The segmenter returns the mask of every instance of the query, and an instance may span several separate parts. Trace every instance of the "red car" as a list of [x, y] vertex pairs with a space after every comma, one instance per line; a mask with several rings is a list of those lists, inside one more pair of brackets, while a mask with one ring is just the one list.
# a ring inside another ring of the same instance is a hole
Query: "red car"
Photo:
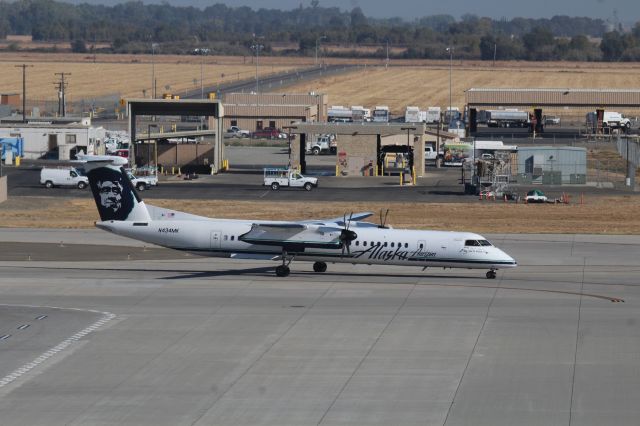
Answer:
[[281, 132], [280, 130], [274, 127], [266, 127], [268, 128], [259, 129], [252, 133], [251, 137], [255, 139], [257, 138], [261, 138], [276, 139], [278, 138]]

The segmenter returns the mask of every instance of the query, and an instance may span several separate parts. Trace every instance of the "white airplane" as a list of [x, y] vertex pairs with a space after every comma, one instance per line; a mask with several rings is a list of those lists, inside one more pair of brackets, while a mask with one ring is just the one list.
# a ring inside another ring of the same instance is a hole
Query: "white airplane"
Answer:
[[287, 277], [290, 272], [289, 264], [294, 260], [314, 262], [313, 269], [317, 273], [325, 272], [329, 263], [371, 264], [472, 269], [487, 269], [486, 278], [494, 279], [498, 269], [517, 267], [517, 261], [479, 235], [473, 233], [392, 229], [387, 226], [362, 221], [373, 213], [352, 214], [348, 217], [306, 221], [261, 221], [218, 219], [204, 217], [145, 204], [134, 189], [123, 167], [127, 160], [120, 156], [83, 156], [90, 186], [101, 218], [96, 227], [120, 235], [165, 247], [205, 256], [247, 259], [279, 260], [281, 264], [274, 269], [278, 277]]

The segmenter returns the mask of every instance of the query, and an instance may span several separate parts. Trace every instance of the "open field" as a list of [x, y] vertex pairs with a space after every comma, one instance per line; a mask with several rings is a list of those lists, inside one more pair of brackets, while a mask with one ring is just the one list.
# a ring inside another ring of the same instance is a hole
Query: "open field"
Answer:
[[[543, 204], [529, 205], [497, 202], [457, 203], [395, 203], [389, 215], [389, 223], [396, 228], [408, 228], [471, 231], [482, 233], [554, 233], [577, 234], [640, 234], [640, 197], [634, 196], [586, 198], [584, 205], [576, 204], [579, 200], [573, 199], [570, 205]], [[372, 211], [376, 212], [389, 207], [388, 203], [292, 202], [284, 210], [281, 202], [228, 201], [206, 200], [153, 200], [152, 204], [210, 217], [276, 220], [296, 220], [342, 216], [346, 212]], [[94, 202], [88, 197], [81, 199], [57, 199], [53, 197], [16, 197], [0, 205], [0, 226], [9, 227], [91, 228], [98, 217]], [[378, 221], [376, 215], [370, 220]]]
[[[94, 63], [93, 56], [65, 54], [46, 54], [40, 55], [26, 54], [21, 57], [17, 55], [9, 60], [5, 55], [0, 63], [0, 93], [22, 93], [22, 70], [15, 66], [24, 63], [34, 66], [27, 69], [27, 99], [50, 100], [58, 99], [53, 82], [60, 78], [54, 74], [62, 72], [70, 73], [67, 97], [68, 101], [73, 101], [109, 95], [116, 95], [124, 97], [149, 97], [152, 84], [152, 66], [155, 67], [158, 97], [165, 92], [181, 95], [186, 91], [200, 88], [201, 66], [202, 61], [204, 87], [226, 82], [255, 78], [255, 65], [249, 57], [243, 65], [241, 56], [231, 63], [221, 58], [202, 56], [155, 56], [153, 66], [150, 55], [143, 56], [123, 55], [98, 55]], [[264, 75], [276, 73], [296, 67], [296, 65], [276, 65], [261, 61], [259, 74]]]
[[[70, 72], [68, 101], [116, 94], [125, 97], [140, 97], [151, 88], [152, 60], [155, 64], [158, 93], [167, 91], [178, 95], [186, 89], [197, 89], [200, 85], [200, 66], [202, 61], [205, 85], [255, 77], [255, 58], [251, 56], [133, 55], [13, 52], [3, 52], [0, 58], [0, 93], [22, 92], [22, 73], [15, 65], [26, 63], [34, 67], [27, 69], [28, 97], [34, 99], [56, 99], [57, 95], [52, 84], [56, 79], [55, 72]], [[447, 105], [449, 101], [449, 60], [392, 60], [389, 69], [383, 69], [384, 59], [321, 58], [324, 63], [366, 65], [370, 68], [356, 70], [349, 74], [304, 82], [285, 90], [290, 93], [320, 92], [329, 94], [329, 104], [365, 105], [388, 104], [394, 113], [403, 113], [405, 105]], [[473, 87], [561, 87], [584, 88], [640, 88], [640, 75], [637, 63], [519, 62], [497, 62], [495, 67], [488, 61], [453, 61], [452, 103], [461, 107], [464, 102], [464, 90]], [[313, 66], [313, 57], [278, 57], [260, 56], [260, 74], [264, 75], [293, 68]]]
[[[404, 110], [407, 105], [415, 105], [423, 107], [438, 105], [444, 107], [449, 104], [449, 70], [448, 63], [426, 67], [409, 66], [384, 68], [376, 67], [360, 69], [351, 73], [301, 83], [287, 89], [292, 92], [301, 92], [314, 91], [328, 94], [330, 105], [363, 105], [371, 107], [375, 105], [388, 105], [394, 114], [404, 114]], [[498, 64], [495, 68], [489, 63], [480, 63], [462, 64], [455, 61], [452, 71], [452, 104], [461, 108], [465, 103], [465, 90], [474, 87], [518, 88], [627, 88], [640, 88], [640, 73], [627, 67], [613, 64], [603, 69], [600, 63], [595, 65], [585, 63], [549, 64], [545, 67], [529, 64]]]

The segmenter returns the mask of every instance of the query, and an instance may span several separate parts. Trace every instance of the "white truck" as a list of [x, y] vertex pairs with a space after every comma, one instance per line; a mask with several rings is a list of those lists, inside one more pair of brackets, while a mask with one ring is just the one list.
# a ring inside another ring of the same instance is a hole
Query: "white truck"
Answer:
[[425, 112], [425, 122], [433, 124], [434, 123], [436, 124], [440, 122], [441, 111], [441, 107], [428, 107], [426, 111]]
[[631, 121], [622, 114], [618, 112], [612, 111], [604, 111], [603, 118], [603, 127], [618, 128], [628, 130], [631, 128]]
[[40, 183], [47, 188], [53, 188], [57, 186], [73, 186], [82, 189], [86, 188], [89, 184], [87, 176], [82, 176], [80, 172], [73, 167], [61, 168], [49, 168], [45, 167], [41, 170], [40, 179]]
[[283, 187], [301, 188], [309, 192], [313, 188], [318, 186], [318, 179], [314, 177], [306, 177], [301, 174], [295, 169], [277, 168], [264, 168], [264, 186], [268, 186], [273, 190], [277, 190]]
[[155, 186], [159, 183], [157, 177], [153, 176], [135, 176], [132, 172], [128, 171], [127, 173], [130, 180], [132, 184], [137, 190], [142, 191], [149, 189], [153, 186]]
[[434, 163], [439, 168], [443, 164], [444, 160], [444, 153], [442, 149], [436, 151], [436, 142], [425, 142], [425, 162], [429, 161]]
[[249, 138], [251, 132], [248, 130], [243, 130], [236, 126], [232, 126], [225, 132], [224, 137], [227, 138]]
[[373, 117], [372, 121], [375, 122], [389, 122], [390, 115], [390, 111], [388, 106], [376, 106], [373, 111]]
[[419, 123], [423, 121], [421, 115], [422, 111], [420, 111], [420, 108], [416, 106], [408, 106], [406, 107], [405, 116], [405, 122], [408, 123]]
[[325, 154], [335, 154], [337, 150], [337, 145], [335, 141], [330, 136], [324, 135], [317, 138], [315, 142], [308, 142], [306, 148], [306, 152], [314, 155]]
[[371, 110], [362, 106], [353, 106], [351, 107], [352, 117], [352, 121], [355, 122], [367, 122], [371, 120]]
[[352, 109], [341, 106], [331, 106], [327, 112], [327, 118], [328, 122], [353, 122], [353, 114]]

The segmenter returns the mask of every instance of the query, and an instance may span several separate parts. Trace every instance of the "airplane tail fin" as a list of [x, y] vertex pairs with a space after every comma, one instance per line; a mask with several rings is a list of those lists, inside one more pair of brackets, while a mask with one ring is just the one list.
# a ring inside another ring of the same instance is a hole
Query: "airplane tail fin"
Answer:
[[150, 216], [146, 206], [135, 190], [123, 166], [128, 162], [125, 158], [114, 156], [95, 156], [85, 155], [79, 157], [85, 164], [90, 187], [100, 215], [101, 221], [127, 221], [146, 222], [150, 221]]

